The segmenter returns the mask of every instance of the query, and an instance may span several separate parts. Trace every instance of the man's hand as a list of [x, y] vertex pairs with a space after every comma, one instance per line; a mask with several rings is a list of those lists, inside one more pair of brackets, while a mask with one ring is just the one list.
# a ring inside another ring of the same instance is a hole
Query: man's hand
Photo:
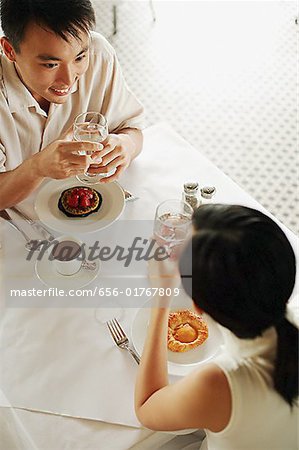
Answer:
[[[54, 179], [64, 179], [84, 172], [89, 165], [91, 160], [99, 154], [99, 148], [102, 149], [102, 145], [97, 143], [85, 142], [79, 142], [58, 140], [51, 143], [40, 152], [31, 157], [26, 160], [15, 169], [0, 174], [0, 184], [1, 188], [0, 197], [0, 209], [4, 209], [16, 204], [23, 200], [40, 185], [43, 180], [47, 177]], [[85, 151], [92, 152], [92, 156], [79, 155], [78, 151]]]
[[32, 159], [32, 170], [35, 171], [37, 177], [48, 177], [54, 179], [62, 179], [74, 176], [84, 172], [90, 164], [91, 160], [89, 156], [83, 155], [79, 155], [78, 152], [81, 151], [93, 152], [92, 158], [99, 156], [99, 151], [102, 147], [102, 145], [97, 143], [58, 140], [51, 143], [40, 152], [34, 155]]
[[116, 180], [120, 175], [130, 164], [134, 156], [134, 153], [131, 149], [131, 141], [129, 144], [130, 137], [126, 135], [122, 134], [109, 134], [107, 138], [103, 143], [104, 147], [102, 151], [99, 152], [99, 156], [103, 159], [101, 163], [97, 165], [92, 165], [89, 170], [90, 173], [102, 174], [106, 174], [110, 172], [114, 173], [110, 176], [102, 179], [101, 182], [110, 182]]
[[[46, 147], [41, 151], [25, 161], [13, 170], [5, 172], [0, 174], [1, 181], [0, 210], [16, 204], [23, 200], [41, 184], [45, 177], [56, 179], [64, 179], [84, 172], [92, 162], [96, 163], [98, 158], [103, 156], [105, 165], [100, 169], [96, 169], [96, 171], [108, 172], [116, 168], [115, 174], [110, 177], [104, 178], [102, 182], [109, 182], [115, 180], [137, 155], [141, 151], [143, 139], [141, 130], [128, 128], [120, 130], [118, 134], [110, 135], [105, 143], [107, 148], [103, 149], [103, 144], [97, 143], [71, 141], [72, 137], [72, 126], [61, 136], [61, 139], [53, 142]], [[89, 152], [92, 156], [87, 156], [79, 155], [78, 152], [83, 150]]]
[[105, 174], [110, 172], [114, 172], [110, 177], [104, 177], [100, 180], [103, 184], [118, 179], [122, 172], [129, 166], [131, 162], [141, 151], [143, 142], [143, 136], [141, 131], [137, 129], [126, 128], [120, 131], [116, 134], [109, 134], [106, 140], [102, 143], [104, 146], [103, 150], [99, 152], [99, 155], [102, 159], [101, 163], [90, 167], [89, 172], [94, 173], [101, 173]]

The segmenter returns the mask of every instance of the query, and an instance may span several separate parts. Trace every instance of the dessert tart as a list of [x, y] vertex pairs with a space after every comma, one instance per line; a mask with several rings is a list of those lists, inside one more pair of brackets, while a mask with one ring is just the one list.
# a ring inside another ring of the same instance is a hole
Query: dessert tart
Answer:
[[186, 352], [202, 344], [208, 337], [208, 328], [206, 322], [197, 314], [189, 310], [178, 310], [180, 311], [170, 312], [168, 320], [168, 348], [174, 352]]
[[101, 206], [102, 202], [102, 197], [100, 193], [93, 189], [89, 187], [76, 186], [65, 190], [61, 193], [58, 204], [58, 208], [68, 217], [85, 217], [99, 210]]

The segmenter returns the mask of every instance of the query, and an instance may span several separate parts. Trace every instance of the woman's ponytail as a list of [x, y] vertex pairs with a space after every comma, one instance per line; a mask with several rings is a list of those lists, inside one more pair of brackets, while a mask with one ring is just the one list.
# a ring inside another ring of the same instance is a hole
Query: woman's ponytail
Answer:
[[274, 385], [277, 392], [292, 406], [295, 404], [298, 396], [298, 328], [286, 319], [288, 318], [284, 318], [275, 325], [278, 337], [277, 342], [277, 350], [275, 366], [273, 377]]

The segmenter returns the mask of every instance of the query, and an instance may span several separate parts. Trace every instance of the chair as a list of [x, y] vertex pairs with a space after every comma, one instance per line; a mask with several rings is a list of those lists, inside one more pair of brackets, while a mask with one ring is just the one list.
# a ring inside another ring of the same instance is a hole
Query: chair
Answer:
[[[113, 0], [113, 7], [112, 5], [113, 11], [113, 35], [115, 35], [116, 34], [118, 29], [117, 26], [117, 6], [124, 0]], [[149, 5], [154, 23], [156, 20], [156, 16], [154, 7], [153, 2], [153, 0], [149, 0]]]

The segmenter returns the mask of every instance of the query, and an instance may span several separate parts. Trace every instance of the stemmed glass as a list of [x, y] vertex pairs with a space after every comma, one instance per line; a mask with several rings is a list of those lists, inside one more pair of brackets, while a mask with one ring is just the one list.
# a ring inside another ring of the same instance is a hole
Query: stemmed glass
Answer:
[[[97, 112], [86, 112], [77, 116], [75, 120], [73, 128], [74, 130], [74, 140], [78, 141], [93, 142], [97, 142], [101, 143], [107, 138], [108, 134], [108, 127], [106, 118], [101, 114]], [[98, 174], [88, 172], [89, 167], [86, 172], [82, 175], [77, 175], [76, 178], [84, 184], [89, 185], [97, 184], [106, 174]], [[90, 158], [90, 167], [96, 168], [98, 163], [102, 161], [94, 160]], [[86, 155], [90, 156], [93, 152], [83, 150], [79, 152], [82, 155]]]
[[159, 246], [163, 246], [171, 259], [177, 259], [183, 243], [191, 232], [191, 223], [193, 210], [189, 204], [181, 200], [167, 200], [158, 205], [156, 210], [154, 226], [154, 236]]

